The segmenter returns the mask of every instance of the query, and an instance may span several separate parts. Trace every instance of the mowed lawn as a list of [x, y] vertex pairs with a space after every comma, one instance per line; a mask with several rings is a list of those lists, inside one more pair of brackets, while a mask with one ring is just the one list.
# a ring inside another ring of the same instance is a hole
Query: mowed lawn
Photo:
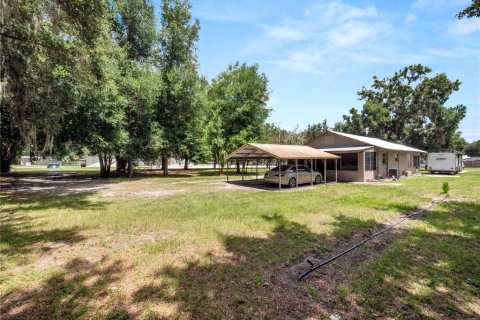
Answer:
[[[179, 172], [168, 178], [146, 173], [133, 179], [113, 178], [106, 180], [95, 179], [93, 173], [83, 172], [70, 180], [53, 179], [51, 184], [41, 182], [46, 177], [29, 172], [2, 178], [0, 307], [2, 319], [268, 319], [329, 319], [333, 314], [345, 319], [359, 318], [412, 319], [480, 319], [480, 170], [468, 168], [465, 173], [450, 177], [415, 177], [380, 185], [343, 183], [279, 191], [268, 191], [225, 183], [225, 178], [209, 171]], [[440, 196], [444, 181], [450, 184], [449, 200], [391, 232], [299, 282], [295, 277], [306, 268], [305, 257], [321, 261], [388, 223]], [[21, 180], [20, 188], [10, 188]]]

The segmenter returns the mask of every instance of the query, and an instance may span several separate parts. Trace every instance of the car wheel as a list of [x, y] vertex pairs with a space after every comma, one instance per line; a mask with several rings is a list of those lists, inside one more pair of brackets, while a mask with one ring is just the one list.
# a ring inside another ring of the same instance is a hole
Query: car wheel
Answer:
[[296, 180], [295, 178], [291, 178], [289, 181], [289, 187], [294, 188], [296, 187]]
[[322, 181], [320, 174], [319, 176], [318, 174], [315, 178], [315, 184], [320, 184]]

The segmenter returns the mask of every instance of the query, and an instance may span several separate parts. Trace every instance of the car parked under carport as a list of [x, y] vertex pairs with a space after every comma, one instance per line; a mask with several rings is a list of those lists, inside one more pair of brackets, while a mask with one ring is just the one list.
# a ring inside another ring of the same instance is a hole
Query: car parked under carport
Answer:
[[283, 185], [287, 185], [292, 188], [297, 186], [297, 175], [298, 177], [298, 185], [305, 184], [319, 184], [323, 181], [321, 172], [316, 171], [312, 170], [308, 167], [300, 164], [297, 168], [293, 165], [281, 165], [281, 169], [278, 166], [266, 172], [265, 171], [264, 180], [266, 184], [274, 185], [278, 185], [280, 176], [282, 186]]

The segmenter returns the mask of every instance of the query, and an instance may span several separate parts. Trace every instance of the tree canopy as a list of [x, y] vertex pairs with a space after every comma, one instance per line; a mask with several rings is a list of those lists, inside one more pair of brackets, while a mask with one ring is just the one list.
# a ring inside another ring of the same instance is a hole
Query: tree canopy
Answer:
[[466, 145], [464, 151], [465, 154], [471, 156], [480, 156], [480, 140], [476, 140], [471, 143]]
[[456, 17], [459, 19], [465, 18], [480, 17], [480, 0], [472, 0], [472, 4], [457, 14]]
[[[168, 158], [173, 156], [195, 161], [220, 160], [221, 156], [240, 141], [258, 139], [262, 132], [262, 126], [267, 116], [268, 87], [265, 75], [258, 73], [258, 65], [233, 64], [210, 84], [207, 79], [199, 74], [196, 47], [199, 37], [200, 22], [192, 18], [190, 2], [183, 0], [162, 0], [161, 5], [160, 30], [157, 29], [154, 6], [151, 0], [94, 0], [88, 1], [28, 0], [20, 1], [4, 0], [1, 18], [2, 70], [1, 124], [2, 172], [8, 171], [15, 158], [21, 154], [29, 154], [33, 160], [43, 156], [59, 157], [92, 154], [99, 156], [102, 177], [108, 176], [114, 158], [117, 162], [117, 171], [132, 175], [134, 163], [139, 160], [155, 162], [162, 157], [164, 166], [164, 174], [168, 174]], [[236, 122], [234, 131], [228, 123]], [[229, 99], [228, 94], [235, 95], [235, 99]]]
[[[117, 171], [132, 177], [134, 165], [137, 161], [156, 162], [162, 160], [164, 174], [168, 176], [168, 162], [171, 157], [185, 159], [185, 169], [190, 161], [213, 161], [223, 167], [226, 154], [247, 142], [261, 142], [291, 144], [305, 144], [330, 128], [325, 121], [311, 124], [304, 130], [285, 130], [274, 124], [266, 123], [271, 111], [268, 105], [270, 94], [267, 77], [257, 64], [233, 63], [211, 80], [200, 74], [197, 50], [200, 22], [192, 17], [190, 3], [186, 0], [162, 0], [158, 25], [152, 0], [21, 0], [4, 0], [1, 15], [1, 96], [0, 105], [1, 127], [1, 172], [7, 172], [15, 159], [22, 155], [29, 155], [33, 161], [40, 157], [80, 157], [88, 155], [99, 155], [102, 177], [108, 177], [115, 158]], [[334, 129], [381, 138], [413, 145], [428, 150], [475, 148], [462, 138], [458, 127], [466, 112], [464, 105], [446, 106], [450, 95], [460, 89], [460, 80], [450, 80], [445, 73], [430, 76], [432, 69], [419, 64], [406, 67], [387, 78], [374, 77], [372, 86], [358, 91], [358, 97], [364, 103], [360, 110], [353, 108]], [[458, 17], [478, 15], [478, 1], [473, 1], [472, 6]]]
[[268, 80], [265, 74], [259, 72], [259, 68], [257, 64], [249, 66], [245, 63], [241, 64], [237, 62], [229, 65], [226, 71], [220, 73], [217, 77], [213, 79], [208, 94], [212, 109], [209, 127], [212, 129], [210, 140], [214, 143], [213, 152], [216, 161], [221, 161], [218, 157], [222, 154], [235, 149], [247, 142], [254, 142], [260, 139], [263, 133], [263, 125], [271, 110], [266, 106], [269, 98]]
[[293, 145], [302, 145], [308, 143], [320, 135], [328, 131], [330, 128], [327, 123], [326, 119], [318, 123], [308, 124], [306, 129], [302, 130], [299, 130], [298, 126], [292, 130], [281, 129], [278, 125], [271, 123], [266, 123], [264, 126], [264, 132], [261, 141], [264, 143], [282, 144]]
[[370, 136], [410, 145], [430, 151], [455, 149], [455, 136], [458, 132], [459, 123], [466, 116], [466, 108], [463, 104], [450, 107], [445, 106], [451, 94], [460, 89], [460, 80], [450, 80], [444, 72], [429, 78], [432, 69], [419, 64], [406, 67], [398, 71], [391, 77], [381, 79], [373, 76], [373, 85], [369, 88], [363, 87], [358, 93], [359, 99], [364, 102], [361, 112], [353, 107], [348, 114], [343, 116], [344, 121], [335, 127], [339, 130], [351, 133]]
[[2, 15], [0, 39], [1, 45], [2, 115], [2, 129], [7, 135], [2, 135], [2, 171], [8, 171], [13, 160], [17, 156], [16, 152], [23, 148], [35, 158], [39, 153], [52, 151], [55, 136], [61, 131], [65, 115], [75, 108], [81, 95], [79, 89], [87, 86], [91, 81], [91, 77], [98, 69], [92, 54], [104, 35], [107, 27], [107, 9], [105, 3], [100, 1], [87, 2], [78, 0], [66, 1], [44, 0], [30, 0], [20, 1], [8, 0], [2, 2]]

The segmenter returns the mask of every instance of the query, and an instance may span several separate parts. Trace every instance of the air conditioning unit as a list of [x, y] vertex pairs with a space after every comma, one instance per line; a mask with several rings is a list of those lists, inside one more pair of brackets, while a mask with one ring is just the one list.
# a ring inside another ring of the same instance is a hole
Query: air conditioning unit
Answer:
[[400, 169], [389, 169], [388, 173], [388, 177], [390, 178], [393, 177], [397, 179], [400, 179], [401, 175]]

